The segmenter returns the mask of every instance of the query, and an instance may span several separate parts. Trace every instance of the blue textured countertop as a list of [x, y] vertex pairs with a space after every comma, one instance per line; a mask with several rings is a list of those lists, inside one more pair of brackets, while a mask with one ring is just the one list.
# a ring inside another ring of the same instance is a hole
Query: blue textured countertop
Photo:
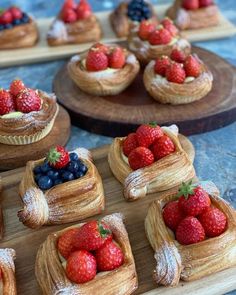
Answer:
[[[205, 180], [209, 179], [215, 182], [219, 188], [223, 197], [229, 201], [236, 209], [236, 122], [224, 128], [219, 129], [215, 131], [189, 137], [194, 145], [196, 152], [195, 166], [198, 177]], [[51, 91], [53, 77], [64, 62], [63, 60], [44, 63], [25, 66], [5, 68], [0, 70], [0, 87], [8, 87], [10, 81], [16, 77], [21, 77], [28, 86], [41, 89], [47, 91]], [[54, 16], [58, 11], [63, 0], [55, 0], [51, 1], [41, 0], [36, 0], [32, 1], [26, 0], [1, 0], [1, 7], [7, 7], [12, 4], [19, 5], [22, 9], [31, 13], [38, 17]], [[206, 42], [198, 42], [194, 44], [214, 52], [227, 60], [236, 66], [236, 36], [229, 38]], [[77, 146], [81, 146], [89, 148], [98, 147], [104, 144], [110, 143], [112, 139], [110, 138], [89, 133], [76, 127], [72, 126], [72, 132], [70, 141], [68, 143], [68, 148], [72, 149]], [[236, 24], [236, 0], [217, 1], [222, 12], [229, 20]], [[95, 11], [110, 9], [116, 5], [119, 1], [99, 0], [89, 0]], [[172, 1], [160, 1], [154, 0], [154, 4], [168, 3]], [[228, 294], [236, 294], [236, 290]]]

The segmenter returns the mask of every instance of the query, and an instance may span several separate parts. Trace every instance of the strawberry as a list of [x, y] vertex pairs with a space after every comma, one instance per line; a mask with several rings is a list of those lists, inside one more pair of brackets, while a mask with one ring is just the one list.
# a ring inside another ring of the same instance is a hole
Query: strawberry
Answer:
[[167, 17], [163, 19], [161, 23], [165, 29], [167, 29], [170, 33], [172, 37], [176, 37], [174, 36], [178, 35], [179, 31], [175, 25], [174, 24], [172, 20]]
[[13, 6], [8, 9], [10, 12], [13, 18], [13, 20], [18, 20], [22, 18], [23, 14], [20, 8], [16, 7], [17, 6]]
[[154, 68], [155, 73], [161, 75], [161, 76], [165, 76], [167, 67], [170, 65], [170, 61], [169, 57], [165, 56], [161, 56], [163, 57], [157, 59], [155, 63]]
[[176, 237], [177, 241], [181, 244], [186, 245], [197, 243], [203, 241], [205, 238], [205, 234], [204, 229], [198, 219], [192, 216], [187, 216], [189, 217], [184, 218], [179, 224], [176, 231]]
[[170, 82], [179, 84], [183, 84], [185, 80], [186, 76], [185, 72], [181, 64], [179, 64], [174, 62], [170, 64], [171, 65], [167, 67], [166, 72], [166, 79]]
[[178, 205], [178, 201], [173, 201], [168, 203], [167, 203], [163, 210], [163, 218], [165, 223], [168, 227], [174, 231], [175, 231], [177, 227], [180, 222], [184, 217], [184, 215], [180, 209]]
[[212, 0], [199, 0], [199, 6], [202, 7], [206, 7], [214, 4], [214, 1]]
[[136, 133], [130, 133], [126, 138], [123, 143], [123, 152], [125, 156], [126, 154], [127, 158], [133, 149], [134, 150], [137, 146], [138, 148], [138, 142]]
[[77, 20], [77, 16], [76, 12], [72, 9], [68, 8], [69, 9], [64, 9], [62, 12], [62, 20], [66, 23], [72, 23], [76, 21]]
[[145, 147], [149, 147], [156, 139], [160, 138], [163, 134], [163, 132], [160, 126], [159, 126], [154, 122], [150, 122], [152, 123], [140, 125], [136, 131], [138, 143], [139, 143], [139, 146]]
[[14, 101], [12, 96], [9, 92], [9, 91], [2, 89], [0, 89], [0, 115], [4, 115], [14, 111], [15, 110], [15, 106]]
[[61, 146], [57, 146], [50, 149], [48, 154], [47, 157], [47, 161], [48, 161], [50, 166], [56, 168], [56, 169], [60, 169], [64, 167], [69, 163], [70, 159], [68, 151], [63, 147]]
[[97, 263], [97, 267], [99, 271], [110, 271], [115, 269], [119, 267], [123, 264], [124, 260], [124, 256], [122, 251], [120, 247], [116, 245], [113, 241], [108, 241], [99, 249], [95, 251], [95, 256]]
[[10, 11], [8, 10], [3, 11], [0, 15], [0, 24], [4, 25], [9, 24], [11, 24], [13, 20], [13, 17]]
[[10, 93], [14, 96], [16, 97], [21, 91], [25, 89], [25, 86], [22, 80], [18, 79], [14, 79], [16, 80], [13, 80], [10, 86]]
[[182, 7], [186, 9], [187, 10], [195, 10], [199, 8], [199, 0], [183, 0], [182, 3]]
[[149, 36], [155, 29], [156, 25], [152, 22], [149, 20], [143, 20], [140, 24], [139, 28], [138, 35], [140, 38], [140, 39], [144, 40], [148, 40]]
[[180, 208], [186, 215], [191, 216], [196, 216], [200, 214], [209, 207], [210, 207], [211, 201], [209, 197], [208, 193], [199, 186], [192, 185], [192, 181], [188, 182], [190, 183], [182, 183], [182, 184], [177, 195], [179, 197], [179, 204]]
[[62, 256], [63, 256], [66, 260], [69, 256], [75, 249], [73, 241], [79, 230], [79, 228], [73, 228], [68, 230], [60, 236], [58, 240], [57, 245], [58, 250]]
[[144, 147], [138, 147], [135, 149], [129, 154], [128, 159], [129, 164], [131, 168], [131, 169], [136, 170], [143, 167], [151, 165], [154, 161], [154, 157], [152, 153], [148, 148]]
[[174, 61], [179, 63], [183, 63], [184, 62], [186, 58], [186, 54], [182, 51], [177, 48], [174, 48], [171, 53], [170, 58]]
[[156, 140], [155, 141], [151, 147], [151, 149], [153, 153], [155, 160], [158, 160], [174, 152], [175, 150], [175, 146], [173, 142], [170, 137], [166, 136], [168, 135], [163, 135], [163, 136], [159, 138]]
[[115, 47], [111, 52], [109, 55], [108, 59], [109, 67], [113, 68], [118, 69], [122, 68], [125, 64], [126, 58], [125, 60], [125, 55], [123, 49], [119, 47]]
[[91, 16], [92, 12], [92, 11], [91, 7], [87, 1], [88, 0], [80, 0], [80, 3], [78, 4], [76, 12], [77, 12], [77, 17], [79, 20], [84, 19], [85, 19]]
[[109, 47], [107, 45], [100, 43], [96, 43], [91, 47], [92, 51], [93, 49], [97, 49], [97, 50], [102, 52], [107, 55], [109, 52]]
[[24, 113], [28, 113], [34, 111], [39, 111], [41, 107], [41, 100], [38, 94], [35, 90], [29, 88], [25, 88], [17, 95], [16, 100], [16, 104], [17, 110]]
[[62, 8], [62, 11], [69, 9], [74, 9], [72, 10], [76, 9], [77, 5], [74, 0], [65, 0]]
[[198, 61], [194, 56], [190, 55], [186, 58], [184, 65], [184, 68], [187, 76], [196, 77], [198, 77], [200, 74], [201, 69], [200, 65]]
[[93, 50], [91, 49], [88, 53], [86, 60], [86, 67], [88, 71], [99, 71], [107, 69], [108, 65], [108, 57], [102, 52], [98, 50]]
[[79, 232], [74, 241], [74, 244], [77, 249], [83, 249], [89, 251], [93, 251], [99, 249], [106, 241], [111, 240], [112, 240], [112, 233], [108, 225], [102, 221], [97, 221], [93, 220], [88, 222], [81, 227]]
[[78, 250], [80, 251], [73, 252], [69, 257], [67, 261], [66, 268], [66, 274], [69, 280], [78, 284], [87, 282], [91, 280], [96, 276], [97, 270], [97, 266], [95, 258], [92, 254], [85, 250]]
[[210, 237], [214, 237], [218, 236], [224, 232], [226, 228], [227, 220], [227, 219], [224, 213], [217, 208], [214, 208], [210, 207], [202, 213], [199, 217], [199, 221], [200, 221], [204, 229], [207, 236]]
[[163, 28], [156, 30], [151, 33], [149, 37], [149, 41], [151, 45], [164, 45], [170, 43], [172, 37], [170, 33], [167, 29]]

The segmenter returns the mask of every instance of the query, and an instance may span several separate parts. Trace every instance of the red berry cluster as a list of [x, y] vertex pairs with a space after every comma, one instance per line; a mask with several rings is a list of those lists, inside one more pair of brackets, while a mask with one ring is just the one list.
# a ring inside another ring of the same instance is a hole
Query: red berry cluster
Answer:
[[195, 186], [190, 183], [187, 184], [183, 183], [177, 196], [179, 199], [175, 201], [172, 201], [166, 204], [163, 210], [163, 218], [166, 225], [175, 232], [175, 237], [180, 244], [186, 245], [196, 243], [203, 241], [207, 237], [217, 237], [225, 231], [227, 223], [227, 219], [224, 213], [217, 208], [212, 206], [210, 197], [206, 191], [200, 186]]
[[187, 10], [195, 10], [200, 8], [207, 7], [214, 4], [214, 1], [212, 0], [183, 0], [182, 3], [182, 7], [186, 9]]
[[21, 9], [15, 6], [11, 6], [11, 7], [7, 9], [0, 12], [0, 30], [5, 29], [9, 29], [17, 25], [28, 23], [30, 19], [25, 13], [23, 13]]
[[135, 133], [130, 133], [126, 138], [123, 143], [123, 151], [124, 155], [128, 157], [130, 167], [134, 170], [145, 167], [150, 165], [156, 161], [174, 152], [175, 150], [175, 146], [171, 138], [164, 134], [160, 126], [155, 123], [149, 123], [151, 124], [146, 124], [139, 126]]
[[87, 0], [80, 0], [80, 1], [77, 5], [74, 0], [65, 0], [64, 4], [62, 8], [61, 15], [62, 20], [66, 23], [72, 23], [77, 21], [78, 20], [82, 20], [86, 19], [91, 16], [92, 12], [91, 6], [89, 4]]

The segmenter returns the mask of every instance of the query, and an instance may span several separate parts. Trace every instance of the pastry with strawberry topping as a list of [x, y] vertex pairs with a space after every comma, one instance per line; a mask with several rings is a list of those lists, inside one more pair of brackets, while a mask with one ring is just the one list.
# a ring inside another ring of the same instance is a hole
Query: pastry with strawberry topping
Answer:
[[5, 295], [18, 295], [16, 283], [15, 264], [14, 261], [16, 257], [16, 253], [14, 249], [10, 248], [0, 248], [0, 294]]
[[129, 49], [133, 52], [141, 63], [145, 65], [152, 60], [159, 58], [163, 55], [170, 56], [173, 48], [178, 48], [187, 55], [191, 53], [191, 46], [189, 42], [181, 36], [179, 30], [175, 26], [171, 19], [165, 18], [158, 24], [149, 20], [143, 20], [140, 24], [138, 30], [131, 32], [128, 38], [128, 45]]
[[24, 85], [23, 81], [19, 79], [16, 79], [11, 82], [9, 89], [0, 89], [0, 143], [11, 145], [21, 145], [30, 144], [39, 141], [48, 135], [51, 131], [58, 113], [59, 107], [56, 102], [56, 97], [52, 94], [47, 93], [37, 89], [32, 89]]
[[102, 33], [101, 27], [99, 22], [93, 12], [88, 0], [79, 0], [79, 2], [74, 0], [64, 0], [64, 3], [57, 17], [52, 24], [48, 32], [47, 37], [47, 41], [49, 46], [57, 46], [69, 44], [78, 44], [99, 41], [101, 37]]
[[73, 80], [82, 91], [89, 94], [98, 96], [117, 95], [127, 88], [133, 81], [139, 72], [140, 67], [139, 63], [134, 54], [123, 48], [117, 45], [108, 45], [99, 43], [95, 43], [89, 50], [78, 55], [72, 57], [67, 66], [70, 78]]
[[193, 161], [183, 149], [178, 132], [178, 128], [175, 124], [169, 127], [161, 127], [154, 122], [147, 124], [143, 124], [137, 128], [136, 132], [131, 133], [126, 137], [115, 138], [110, 148], [108, 155], [108, 160], [111, 170], [114, 175], [124, 186], [124, 196], [127, 201], [135, 201], [149, 194], [169, 189], [186, 181], [195, 177], [195, 171], [192, 162]]
[[[118, 294], [123, 295], [127, 295], [131, 294], [137, 289], [138, 285], [137, 277], [134, 260], [127, 231], [123, 222], [123, 217], [119, 212], [111, 215], [108, 215], [99, 220], [94, 220], [79, 224], [70, 227], [49, 235], [46, 240], [40, 247], [37, 254], [35, 270], [36, 277], [43, 293], [48, 294], [58, 293], [79, 294], [89, 295], [93, 294], [108, 295]], [[49, 263], [57, 267], [47, 267]]]
[[169, 57], [164, 55], [152, 61], [146, 66], [143, 77], [144, 84], [147, 91], [154, 99], [161, 103], [168, 103], [176, 105], [190, 103], [204, 98], [212, 89], [213, 75], [204, 62], [195, 54], [186, 55], [186, 53], [176, 46], [172, 51]]

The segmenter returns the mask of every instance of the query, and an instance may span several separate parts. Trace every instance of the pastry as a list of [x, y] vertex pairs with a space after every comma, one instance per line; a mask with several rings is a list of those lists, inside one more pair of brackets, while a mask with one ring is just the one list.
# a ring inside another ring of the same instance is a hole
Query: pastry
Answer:
[[50, 46], [57, 46], [69, 44], [78, 44], [83, 43], [94, 42], [100, 40], [102, 33], [100, 25], [96, 17], [92, 12], [92, 10], [87, 0], [80, 0], [79, 4], [77, 4], [73, 1], [65, 0], [64, 4], [57, 18], [55, 19], [50, 28], [47, 35], [47, 41]]
[[104, 208], [104, 194], [102, 181], [97, 169], [93, 163], [90, 152], [84, 148], [79, 148], [69, 154], [63, 147], [58, 146], [50, 149], [46, 159], [41, 159], [37, 161], [29, 161], [26, 166], [26, 169], [19, 187], [19, 193], [24, 206], [23, 209], [18, 212], [18, 216], [21, 222], [25, 225], [32, 228], [38, 228], [43, 225], [60, 224], [76, 221], [100, 213]]
[[[180, 279], [186, 281], [196, 280], [225, 269], [236, 265], [236, 212], [229, 204], [219, 196], [219, 191], [213, 183], [208, 181], [197, 183], [194, 189], [188, 190], [191, 184], [183, 184], [178, 194], [176, 190], [164, 194], [150, 205], [145, 222], [145, 228], [148, 239], [155, 253], [155, 257], [157, 264], [153, 274], [154, 279], [157, 284], [167, 286], [174, 286], [178, 284]], [[185, 216], [190, 212], [191, 216]]]
[[59, 107], [56, 102], [56, 98], [54, 94], [49, 94], [40, 90], [34, 90], [26, 87], [21, 80], [14, 80], [11, 85], [9, 90], [0, 89], [0, 143], [11, 145], [24, 145], [39, 141], [48, 135], [52, 129], [55, 120], [58, 113]]
[[[4, 231], [4, 223], [3, 216], [2, 205], [0, 202], [0, 241], [3, 237]], [[2, 179], [0, 176], [0, 195], [1, 197], [2, 187]], [[1, 199], [2, 201], [2, 198]]]
[[175, 0], [173, 5], [167, 10], [167, 16], [168, 16], [175, 21], [175, 23], [179, 29], [184, 30], [198, 29], [205, 28], [213, 26], [217, 26], [219, 23], [219, 16], [220, 16], [218, 7], [215, 5], [213, 0], [207, 0], [209, 1], [201, 0], [197, 1], [183, 0]]
[[128, 38], [128, 46], [131, 51], [135, 54], [139, 61], [143, 64], [147, 64], [148, 62], [161, 56], [164, 54], [168, 56], [170, 55], [173, 48], [179, 48], [187, 54], [191, 53], [191, 46], [189, 42], [184, 38], [180, 34], [178, 30], [170, 19], [166, 18], [158, 25], [150, 21], [142, 21], [137, 29], [131, 32]]
[[22, 9], [17, 7], [13, 6], [9, 8], [0, 12], [0, 49], [13, 49], [18, 48], [31, 47], [35, 45], [38, 40], [39, 36], [37, 26], [33, 18], [20, 10]]
[[[38, 282], [42, 290], [44, 295], [61, 294], [68, 294], [72, 295], [87, 294], [96, 294], [98, 289], [100, 295], [111, 295], [116, 294], [125, 295], [132, 294], [137, 288], [138, 283], [134, 260], [131, 249], [127, 232], [123, 223], [121, 214], [118, 213], [106, 216], [101, 219], [99, 228], [102, 226], [106, 228], [106, 235], [96, 234], [98, 229], [97, 221], [92, 221], [85, 224], [79, 224], [49, 235], [46, 240], [40, 247], [37, 253], [35, 271]], [[81, 240], [82, 235], [82, 243], [80, 243], [80, 251], [70, 246], [78, 245]], [[106, 256], [107, 250], [112, 247], [112, 252]], [[87, 268], [86, 261], [90, 261], [90, 269]], [[67, 261], [61, 257], [62, 253], [66, 257]], [[112, 231], [113, 242], [109, 236]], [[91, 254], [91, 249], [95, 249]], [[81, 271], [82, 265], [85, 265]], [[68, 250], [73, 249], [69, 253]], [[65, 249], [65, 242], [67, 246]], [[77, 263], [77, 269], [75, 269]]]
[[154, 9], [150, 2], [143, 0], [133, 0], [129, 1], [122, 1], [117, 7], [110, 15], [110, 21], [113, 29], [118, 38], [125, 37], [129, 35], [130, 31], [135, 30], [139, 23], [143, 20], [152, 19], [153, 21], [157, 20], [154, 10]]
[[16, 286], [15, 273], [15, 269], [14, 260], [16, 255], [15, 254], [15, 250], [13, 249], [7, 248], [3, 249], [4, 248], [0, 249], [0, 293], [4, 295], [16, 295], [17, 293]]
[[71, 59], [67, 66], [70, 78], [74, 81], [81, 90], [92, 95], [100, 96], [111, 95], [116, 95], [120, 93], [130, 85], [135, 78], [139, 71], [140, 67], [139, 63], [134, 55], [128, 51], [116, 45], [105, 45], [98, 43], [91, 47], [88, 51], [75, 56]]
[[[168, 103], [176, 105], [190, 103], [201, 99], [207, 95], [212, 89], [213, 78], [212, 74], [205, 63], [195, 54], [186, 57], [182, 52], [174, 48], [172, 58], [170, 58], [163, 56], [155, 61], [152, 61], [146, 66], [143, 77], [144, 84], [147, 91], [154, 99], [161, 103]], [[180, 55], [184, 55], [182, 60], [177, 59], [182, 58]]]
[[110, 148], [108, 156], [108, 160], [111, 170], [116, 178], [124, 185], [124, 196], [127, 201], [134, 201], [146, 196], [148, 194], [166, 190], [178, 185], [182, 182], [191, 179], [196, 175], [194, 169], [192, 161], [183, 149], [178, 137], [178, 129], [176, 125], [169, 127], [160, 127], [154, 123], [141, 125], [135, 133], [131, 133], [125, 138], [115, 138]]

